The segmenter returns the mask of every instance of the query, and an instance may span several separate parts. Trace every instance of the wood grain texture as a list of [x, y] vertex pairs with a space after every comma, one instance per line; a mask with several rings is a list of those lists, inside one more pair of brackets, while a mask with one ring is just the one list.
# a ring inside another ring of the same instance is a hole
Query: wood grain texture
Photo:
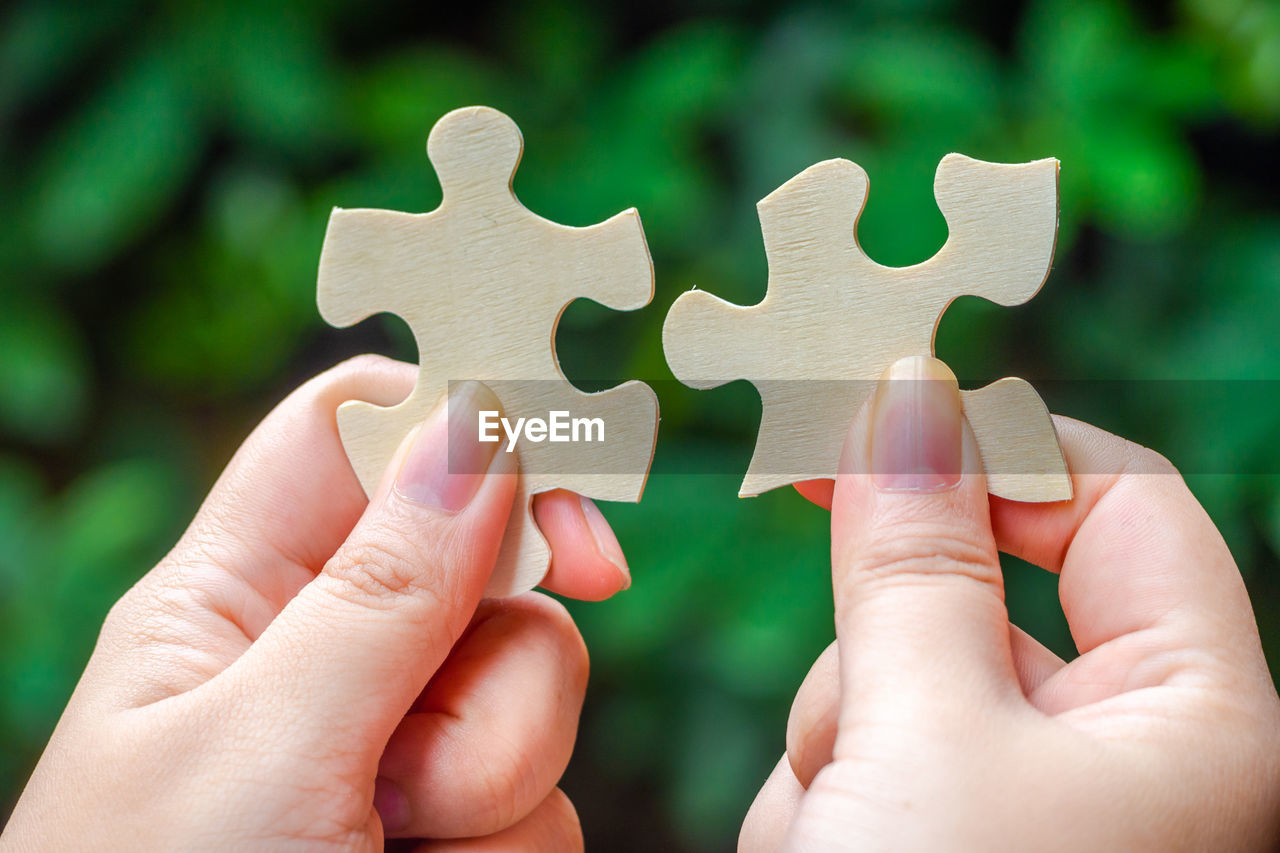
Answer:
[[[685, 293], [675, 301], [663, 325], [664, 352], [675, 377], [695, 388], [710, 388], [741, 378], [753, 382], [762, 398], [762, 419], [754, 454], [739, 493], [745, 497], [800, 480], [834, 477], [848, 423], [891, 363], [908, 355], [932, 355], [934, 335], [944, 310], [960, 295], [978, 295], [1005, 306], [1025, 303], [1040, 289], [1050, 270], [1057, 234], [1057, 160], [1047, 159], [1024, 164], [993, 164], [950, 153], [940, 162], [935, 179], [935, 197], [950, 229], [947, 241], [933, 258], [911, 267], [889, 268], [872, 261], [859, 247], [855, 230], [869, 193], [866, 172], [849, 160], [833, 159], [811, 166], [762, 200], [757, 206], [769, 265], [768, 290], [759, 305], [739, 307], [700, 290]], [[1049, 413], [1031, 386], [1016, 378], [961, 394], [965, 412], [976, 434], [993, 494], [1022, 501], [1054, 501], [1071, 498], [1071, 484]]]
[[520, 482], [488, 596], [514, 595], [538, 585], [549, 567], [550, 552], [531, 515], [532, 495], [560, 487], [603, 500], [638, 501], [653, 453], [658, 417], [656, 396], [646, 384], [634, 380], [596, 394], [583, 393], [565, 380], [554, 352], [556, 326], [566, 305], [583, 296], [616, 310], [637, 310], [653, 297], [653, 268], [637, 211], [630, 209], [594, 226], [574, 228], [547, 221], [524, 208], [510, 188], [524, 145], [518, 128], [506, 115], [486, 107], [467, 107], [445, 115], [430, 133], [427, 150], [443, 188], [443, 203], [431, 213], [415, 214], [369, 209], [332, 211], [322, 252], [318, 280], [318, 302], [322, 317], [335, 326], [349, 326], [381, 311], [397, 314], [407, 322], [418, 345], [420, 368], [416, 387], [406, 400], [390, 409], [356, 401], [343, 404], [337, 413], [340, 435], [365, 491], [372, 491], [402, 439], [446, 393], [450, 381], [480, 380], [495, 388], [507, 417], [547, 417], [552, 410], [569, 411], [573, 417], [603, 418], [606, 440], [598, 443], [519, 443]]

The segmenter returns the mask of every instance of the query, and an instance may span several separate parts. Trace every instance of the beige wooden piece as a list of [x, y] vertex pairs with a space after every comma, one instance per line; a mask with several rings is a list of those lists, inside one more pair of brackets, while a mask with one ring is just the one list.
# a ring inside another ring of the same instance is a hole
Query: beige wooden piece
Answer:
[[[1024, 164], [993, 164], [950, 153], [939, 163], [934, 195], [949, 227], [949, 239], [933, 258], [911, 267], [891, 268], [875, 263], [861, 251], [855, 228], [868, 196], [868, 178], [858, 165], [843, 159], [826, 160], [805, 170], [761, 201], [758, 208], [769, 266], [767, 296], [756, 306], [738, 306], [696, 289], [677, 298], [664, 323], [663, 337], [665, 356], [676, 378], [695, 388], [711, 388], [739, 378], [753, 382], [762, 397], [762, 419], [754, 454], [739, 494], [746, 497], [801, 480], [834, 477], [847, 424], [890, 364], [903, 356], [932, 354], [934, 333], [943, 312], [956, 297], [970, 293], [1004, 305], [1022, 304], [1040, 289], [1050, 270], [1057, 232], [1057, 160], [1047, 159]], [[1021, 379], [1008, 378], [962, 395], [964, 408], [979, 443], [992, 494], [1023, 501], [1053, 501], [1071, 498], [1071, 484], [1049, 413], [1032, 387]]]
[[402, 439], [446, 393], [449, 382], [472, 379], [487, 382], [500, 397], [506, 417], [547, 417], [552, 410], [569, 411], [573, 417], [601, 418], [606, 426], [603, 443], [517, 443], [521, 477], [499, 558], [487, 594], [497, 596], [517, 594], [540, 583], [549, 565], [549, 550], [531, 515], [532, 495], [561, 487], [596, 499], [638, 501], [643, 489], [656, 438], [658, 401], [649, 386], [635, 380], [593, 395], [577, 390], [563, 377], [553, 348], [560, 313], [574, 299], [585, 296], [616, 310], [641, 309], [653, 296], [653, 269], [638, 214], [632, 208], [590, 228], [567, 227], [531, 214], [514, 196], [510, 185], [524, 146], [518, 128], [506, 115], [487, 107], [468, 107], [448, 113], [433, 128], [426, 147], [443, 189], [442, 205], [430, 213], [414, 214], [372, 209], [333, 210], [321, 253], [317, 301], [322, 315], [332, 325], [348, 326], [381, 311], [404, 317], [418, 344], [420, 366], [417, 385], [405, 402], [390, 408], [349, 401], [338, 409], [338, 427], [350, 459], [366, 491], [372, 491]]

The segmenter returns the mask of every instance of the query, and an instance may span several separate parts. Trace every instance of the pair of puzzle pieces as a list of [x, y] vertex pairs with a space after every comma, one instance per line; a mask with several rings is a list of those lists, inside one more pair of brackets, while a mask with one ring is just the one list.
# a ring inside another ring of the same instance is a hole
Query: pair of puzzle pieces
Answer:
[[[590, 228], [565, 227], [532, 214], [512, 195], [511, 182], [522, 152], [521, 132], [506, 115], [486, 107], [468, 107], [444, 116], [431, 131], [427, 150], [443, 188], [443, 203], [429, 214], [334, 209], [319, 263], [318, 304], [326, 321], [344, 327], [383, 311], [404, 317], [419, 347], [419, 379], [408, 399], [390, 409], [356, 401], [344, 403], [337, 414], [340, 436], [362, 485], [371, 492], [404, 437], [445, 394], [451, 380], [476, 379], [494, 386], [507, 417], [544, 417], [554, 410], [603, 421], [608, 432], [601, 443], [520, 443], [517, 493], [488, 595], [513, 595], [538, 585], [549, 566], [550, 550], [532, 518], [532, 496], [558, 487], [603, 500], [639, 501], [655, 444], [659, 408], [651, 388], [637, 380], [591, 395], [567, 382], [555, 357], [555, 332], [561, 312], [576, 298], [590, 298], [616, 310], [638, 310], [653, 298], [653, 269], [638, 215], [633, 208]], [[770, 266], [768, 294], [758, 306], [738, 307], [696, 290], [675, 300], [663, 329], [664, 346], [673, 374], [693, 387], [708, 388], [744, 377], [759, 388], [764, 408], [757, 447], [740, 494], [750, 495], [800, 480], [833, 477], [847, 425], [877, 378], [898, 357], [932, 353], [933, 332], [943, 311], [957, 295], [976, 294], [1008, 306], [1033, 297], [1049, 272], [1057, 228], [1057, 162], [1050, 159], [1023, 165], [989, 164], [952, 154], [941, 162], [934, 187], [951, 235], [936, 257], [913, 267], [890, 269], [870, 261], [856, 245], [855, 228], [867, 195], [866, 173], [847, 160], [816, 164], [778, 189], [758, 205]], [[1046, 502], [1070, 497], [1070, 484], [1048, 413], [1033, 389], [1021, 380], [1007, 379], [963, 395], [965, 412], [977, 436], [993, 495]]]

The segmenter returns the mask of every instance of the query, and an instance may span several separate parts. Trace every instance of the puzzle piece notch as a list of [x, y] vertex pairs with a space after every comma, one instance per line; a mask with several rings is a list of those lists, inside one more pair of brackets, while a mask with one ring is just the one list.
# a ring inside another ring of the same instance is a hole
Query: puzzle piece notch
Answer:
[[[761, 201], [758, 207], [769, 265], [768, 289], [763, 300], [755, 306], [736, 306], [701, 290], [683, 294], [675, 301], [663, 325], [664, 352], [675, 376], [695, 388], [711, 388], [740, 378], [754, 382], [762, 399], [761, 425], [754, 454], [739, 494], [752, 495], [799, 480], [834, 476], [846, 426], [889, 365], [903, 356], [933, 353], [934, 334], [945, 308], [959, 295], [974, 294], [1008, 306], [1027, 301], [1043, 286], [1051, 265], [1057, 230], [1057, 160], [1050, 159], [1024, 164], [993, 164], [951, 153], [940, 162], [935, 179], [935, 195], [949, 227], [948, 240], [932, 259], [900, 269], [877, 264], [857, 244], [856, 226], [867, 199], [869, 182], [860, 166], [839, 158], [812, 165]], [[1004, 381], [962, 396], [985, 458], [1009, 468], [989, 464], [992, 493], [1021, 500], [1069, 499], [1071, 486], [1048, 412], [1030, 386], [1018, 379]], [[836, 380], [819, 390], [800, 380]]]
[[386, 408], [355, 400], [341, 405], [337, 414], [340, 436], [364, 488], [371, 493], [402, 439], [446, 393], [450, 380], [478, 379], [494, 386], [507, 417], [546, 417], [550, 410], [567, 410], [577, 417], [602, 417], [610, 430], [605, 444], [521, 444], [518, 449], [522, 472], [504, 541], [487, 595], [514, 595], [539, 583], [549, 565], [549, 550], [531, 515], [531, 499], [537, 493], [561, 487], [604, 500], [639, 500], [657, 436], [657, 400], [650, 387], [635, 380], [591, 395], [569, 384], [555, 359], [555, 330], [564, 307], [582, 296], [623, 311], [643, 307], [653, 296], [653, 269], [638, 215], [633, 208], [595, 225], [576, 229], [546, 220], [525, 209], [511, 191], [511, 177], [520, 158], [521, 137], [513, 121], [493, 109], [472, 106], [448, 114], [432, 129], [427, 150], [440, 176], [444, 197], [438, 209], [421, 215], [381, 210], [334, 210], [327, 230], [318, 279], [318, 302], [322, 316], [335, 326], [351, 325], [379, 312], [396, 313], [408, 323], [419, 349], [419, 376], [413, 392], [400, 404]]

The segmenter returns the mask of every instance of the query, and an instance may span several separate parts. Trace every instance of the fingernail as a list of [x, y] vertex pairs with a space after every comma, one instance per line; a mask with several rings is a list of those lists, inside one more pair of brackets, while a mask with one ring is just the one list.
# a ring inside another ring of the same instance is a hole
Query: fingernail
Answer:
[[395, 481], [395, 491], [409, 500], [448, 512], [457, 512], [463, 509], [476, 494], [499, 443], [479, 441], [479, 415], [481, 411], [500, 411], [500, 403], [490, 389], [478, 382], [468, 381], [452, 386], [447, 397], [428, 416], [419, 431]]
[[621, 589], [628, 589], [631, 584], [631, 576], [621, 547], [611, 527], [595, 503], [587, 497], [579, 496], [582, 509], [588, 525], [596, 544], [598, 553], [619, 569], [624, 579], [624, 584]]
[[879, 490], [928, 493], [948, 490], [959, 483], [962, 467], [962, 442], [961, 409], [957, 380], [949, 368], [937, 359], [921, 356], [900, 359], [889, 368], [878, 387], [874, 407], [871, 454], [873, 482]]
[[373, 805], [378, 814], [383, 825], [384, 833], [395, 833], [407, 827], [409, 819], [408, 802], [402, 791], [393, 783], [383, 777], [376, 777], [375, 782]]

